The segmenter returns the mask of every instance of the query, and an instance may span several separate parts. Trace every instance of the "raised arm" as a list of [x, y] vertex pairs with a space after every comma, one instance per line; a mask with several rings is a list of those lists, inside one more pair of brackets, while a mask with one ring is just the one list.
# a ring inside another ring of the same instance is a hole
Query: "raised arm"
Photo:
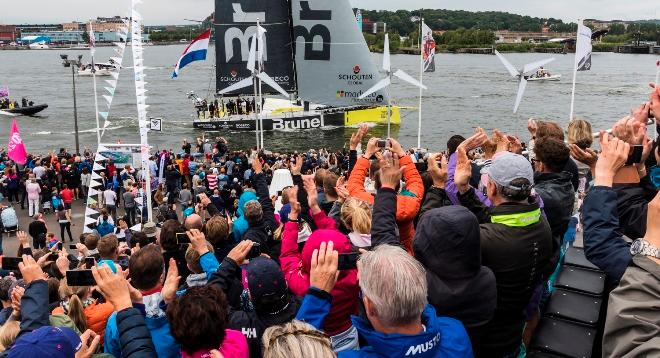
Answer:
[[395, 188], [399, 183], [402, 174], [402, 170], [399, 166], [398, 154], [394, 154], [392, 159], [382, 159], [380, 173], [382, 186], [377, 193], [373, 209], [372, 218], [372, 227], [371, 236], [372, 248], [382, 244], [397, 245], [401, 245], [400, 240], [397, 234], [396, 216], [397, 206], [397, 195]]

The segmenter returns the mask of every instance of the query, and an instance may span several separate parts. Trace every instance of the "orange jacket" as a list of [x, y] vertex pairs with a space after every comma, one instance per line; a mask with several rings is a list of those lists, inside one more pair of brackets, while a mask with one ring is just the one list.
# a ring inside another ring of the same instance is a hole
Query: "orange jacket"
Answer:
[[[402, 244], [407, 251], [412, 254], [412, 242], [415, 232], [413, 222], [419, 211], [424, 193], [424, 187], [422, 179], [410, 157], [407, 155], [400, 159], [400, 165], [405, 167], [403, 174], [403, 179], [406, 185], [406, 190], [415, 195], [413, 196], [397, 194], [397, 207], [396, 218], [400, 233], [400, 239]], [[359, 157], [352, 171], [348, 181], [348, 188], [350, 196], [358, 198], [367, 202], [373, 205], [374, 201], [374, 196], [367, 192], [364, 186], [364, 182], [371, 163], [365, 157]]]
[[[88, 329], [89, 328], [101, 337], [100, 344], [103, 344], [106, 325], [109, 317], [114, 312], [114, 308], [112, 304], [106, 302], [101, 304], [95, 303], [88, 306], [83, 310], [86, 317]], [[51, 314], [66, 314], [61, 306], [54, 308]]]

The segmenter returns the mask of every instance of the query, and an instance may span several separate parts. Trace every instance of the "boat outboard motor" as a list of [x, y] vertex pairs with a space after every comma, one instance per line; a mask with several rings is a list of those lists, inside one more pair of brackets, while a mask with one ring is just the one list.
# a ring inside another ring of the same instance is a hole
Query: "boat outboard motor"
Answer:
[[307, 112], [310, 110], [310, 103], [308, 101], [304, 101], [303, 103], [304, 107], [304, 111]]

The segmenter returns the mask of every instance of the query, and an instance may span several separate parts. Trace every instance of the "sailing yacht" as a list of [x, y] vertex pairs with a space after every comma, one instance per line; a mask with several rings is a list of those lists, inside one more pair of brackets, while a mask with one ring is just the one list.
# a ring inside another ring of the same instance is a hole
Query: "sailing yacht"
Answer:
[[[193, 123], [195, 128], [207, 130], [224, 130], [247, 131], [262, 130], [294, 130], [358, 125], [365, 122], [388, 123], [387, 94], [381, 90], [361, 99], [361, 95], [382, 79], [353, 13], [349, 0], [322, 1], [318, 0], [217, 0], [215, 9], [216, 89], [215, 100], [203, 100], [193, 93], [187, 93], [197, 109], [197, 117]], [[291, 96], [285, 100], [267, 97], [262, 101], [256, 100], [257, 111], [237, 110], [237, 103], [260, 97], [256, 94], [279, 95], [278, 91], [257, 79], [248, 68], [250, 40], [257, 32], [258, 25], [264, 28], [263, 43], [259, 44], [261, 56], [261, 69]], [[216, 94], [227, 88], [252, 77], [255, 84], [223, 95]], [[400, 124], [400, 107], [392, 106], [391, 120], [393, 124]], [[215, 108], [211, 114], [207, 109], [211, 102]]]

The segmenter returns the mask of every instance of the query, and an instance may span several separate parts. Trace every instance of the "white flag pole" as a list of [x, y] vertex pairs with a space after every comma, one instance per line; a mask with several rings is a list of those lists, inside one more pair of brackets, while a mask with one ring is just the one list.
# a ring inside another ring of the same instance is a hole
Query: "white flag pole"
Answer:
[[575, 56], [573, 71], [572, 92], [571, 97], [571, 104], [569, 122], [573, 122], [574, 108], [575, 95], [576, 81], [577, 71], [578, 57], [577, 59], [578, 53], [578, 47], [577, 49], [579, 38], [579, 27], [582, 23], [579, 18], [577, 24], [576, 37], [576, 41], [575, 45], [576, 49]]
[[[93, 82], [94, 100], [95, 106], [96, 128], [97, 140], [97, 144], [100, 146], [101, 138], [98, 103], [97, 92], [96, 71], [94, 58], [95, 54], [95, 38], [90, 38], [90, 51], [92, 60], [91, 65], [92, 66]], [[89, 36], [95, 36], [94, 34], [92, 22], [90, 20], [89, 25], [90, 29], [89, 32]]]
[[659, 59], [656, 63], [657, 70], [656, 71], [655, 82], [653, 82], [657, 85], [659, 84], [660, 80], [660, 61]]
[[[420, 23], [419, 30], [420, 28], [419, 37], [420, 61], [420, 69], [419, 82], [423, 84], [424, 60], [424, 51], [421, 46], [423, 41], [423, 26], [424, 22], [423, 17], [420, 16]], [[420, 86], [419, 91], [418, 118], [418, 129], [417, 148], [421, 148], [421, 141], [422, 119], [422, 102], [423, 90]]]

